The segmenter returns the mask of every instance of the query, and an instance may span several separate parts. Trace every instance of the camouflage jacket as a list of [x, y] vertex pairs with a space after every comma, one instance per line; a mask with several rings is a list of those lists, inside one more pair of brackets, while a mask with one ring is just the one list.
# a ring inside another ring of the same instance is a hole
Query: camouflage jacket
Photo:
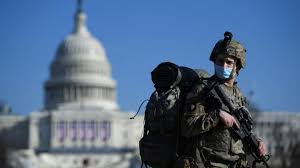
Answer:
[[[223, 123], [219, 119], [219, 114], [220, 110], [229, 112], [228, 108], [224, 105], [219, 103], [214, 99], [210, 98], [205, 91], [206, 91], [208, 87], [218, 79], [213, 76], [209, 80], [206, 85], [202, 83], [195, 85], [187, 95], [186, 102], [184, 106], [184, 112], [181, 125], [182, 125], [182, 135], [189, 139], [193, 139], [192, 142], [189, 142], [193, 149], [195, 149], [194, 154], [193, 154], [198, 162], [204, 157], [206, 162], [210, 162], [210, 164], [220, 167], [226, 168], [227, 163], [236, 161], [240, 159], [240, 157], [245, 155], [245, 150], [243, 146], [242, 141], [235, 136], [229, 129], [224, 127]], [[234, 87], [229, 87], [223, 84], [219, 84], [223, 89], [232, 102], [236, 107], [240, 107], [245, 105], [246, 103], [245, 99], [237, 85], [235, 83]]]

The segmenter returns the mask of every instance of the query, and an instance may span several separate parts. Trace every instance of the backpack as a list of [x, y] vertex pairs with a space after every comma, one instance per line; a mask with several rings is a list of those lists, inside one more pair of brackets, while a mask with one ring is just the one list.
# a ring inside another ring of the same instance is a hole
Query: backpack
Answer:
[[163, 62], [156, 67], [151, 73], [152, 80], [154, 84], [155, 90], [151, 95], [145, 110], [144, 125], [144, 130], [143, 135], [139, 142], [139, 146], [142, 165], [148, 165], [154, 168], [167, 168], [172, 167], [174, 163], [179, 156], [180, 120], [182, 114], [186, 93], [190, 90], [194, 83], [200, 80], [199, 73], [192, 69], [180, 66], [170, 62]]

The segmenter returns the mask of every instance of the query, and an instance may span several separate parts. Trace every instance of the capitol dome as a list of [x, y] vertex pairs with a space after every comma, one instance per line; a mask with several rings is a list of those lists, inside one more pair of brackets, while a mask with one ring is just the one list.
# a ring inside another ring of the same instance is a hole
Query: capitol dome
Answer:
[[116, 101], [116, 81], [111, 78], [111, 67], [106, 55], [105, 50], [99, 41], [93, 37], [87, 28], [85, 23], [86, 17], [85, 13], [80, 9], [78, 9], [75, 15], [75, 23], [73, 32], [63, 40], [61, 44], [58, 47], [55, 58], [50, 66], [50, 72], [51, 70], [50, 78], [45, 84], [45, 109], [51, 110], [52, 109], [65, 108], [70, 109], [88, 107], [106, 109], [118, 109], [118, 105]]

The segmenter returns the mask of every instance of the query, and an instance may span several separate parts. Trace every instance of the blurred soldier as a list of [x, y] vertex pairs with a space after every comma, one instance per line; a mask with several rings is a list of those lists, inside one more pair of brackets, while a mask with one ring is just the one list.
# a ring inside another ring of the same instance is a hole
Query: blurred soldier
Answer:
[[[206, 168], [244, 168], [249, 167], [246, 158], [247, 150], [241, 139], [232, 132], [232, 128], [239, 128], [240, 126], [236, 118], [231, 115], [229, 109], [223, 104], [208, 96], [207, 93], [214, 83], [220, 86], [229, 99], [236, 108], [247, 105], [245, 99], [237, 85], [236, 79], [241, 69], [245, 67], [245, 48], [238, 42], [232, 39], [232, 34], [229, 32], [225, 32], [224, 38], [216, 43], [210, 56], [210, 60], [214, 63], [215, 74], [211, 77], [210, 77], [205, 85], [203, 83], [195, 85], [192, 90], [188, 93], [184, 109], [184, 113], [182, 121], [182, 135], [189, 138], [189, 144], [184, 152], [187, 155], [192, 155], [196, 167], [203, 167], [204, 164]], [[259, 154], [262, 156], [266, 154], [266, 148], [264, 143], [259, 139]]]

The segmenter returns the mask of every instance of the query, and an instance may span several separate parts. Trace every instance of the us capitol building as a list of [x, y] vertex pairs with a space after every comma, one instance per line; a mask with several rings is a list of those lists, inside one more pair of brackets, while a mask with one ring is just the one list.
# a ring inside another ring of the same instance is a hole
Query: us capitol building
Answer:
[[[73, 32], [62, 41], [57, 50], [56, 55], [50, 66], [50, 79], [45, 82], [44, 87], [45, 96], [44, 109], [40, 111], [32, 112], [27, 116], [0, 115], [0, 143], [4, 146], [5, 156], [0, 155], [0, 159], [5, 160], [5, 166], [12, 168], [133, 168], [140, 167], [140, 161], [138, 149], [138, 142], [142, 134], [143, 122], [143, 116], [139, 116], [134, 120], [129, 120], [131, 113], [120, 111], [116, 98], [116, 82], [111, 76], [111, 67], [103, 47], [100, 42], [91, 35], [86, 26], [86, 15], [79, 6], [75, 14], [75, 23]], [[300, 113], [274, 112], [262, 112], [255, 115], [256, 131], [267, 143], [268, 149], [273, 156], [270, 161], [271, 165], [282, 167], [283, 163], [288, 166], [295, 164], [293, 158], [300, 159]], [[291, 160], [285, 159], [290, 156]]]
[[31, 112], [28, 116], [20, 116], [4, 115], [0, 116], [0, 138], [7, 148], [8, 146], [6, 159], [8, 167], [19, 168], [77, 168], [81, 167], [106, 168], [127, 168], [140, 166], [138, 148], [138, 142], [142, 134], [143, 122], [143, 116], [138, 116], [134, 120], [130, 120], [132, 113], [124, 112], [120, 111], [116, 98], [116, 82], [111, 76], [111, 66], [108, 60], [103, 47], [99, 41], [93, 37], [86, 27], [86, 15], [79, 6], [75, 15], [75, 23], [73, 32], [62, 41], [57, 50], [56, 55], [50, 66], [50, 79], [45, 82], [44, 87], [45, 96], [44, 107], [42, 111]]

